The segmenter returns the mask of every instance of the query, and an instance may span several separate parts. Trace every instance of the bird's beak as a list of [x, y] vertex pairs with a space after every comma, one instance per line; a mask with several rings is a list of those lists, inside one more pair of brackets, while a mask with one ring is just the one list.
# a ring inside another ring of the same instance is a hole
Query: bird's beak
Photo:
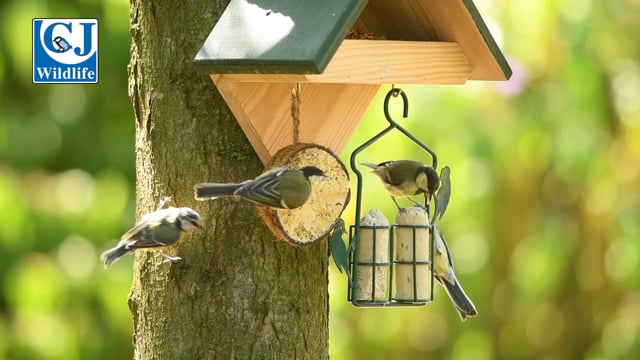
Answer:
[[429, 206], [431, 202], [432, 198], [432, 196], [429, 192], [425, 192], [425, 206]]
[[200, 229], [203, 229], [203, 227], [200, 222], [201, 221], [194, 221], [190, 220], [189, 222], [194, 226]]

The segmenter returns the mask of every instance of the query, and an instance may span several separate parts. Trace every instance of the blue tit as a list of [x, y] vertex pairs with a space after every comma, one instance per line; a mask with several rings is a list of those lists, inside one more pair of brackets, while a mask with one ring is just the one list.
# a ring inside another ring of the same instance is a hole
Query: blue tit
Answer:
[[235, 184], [203, 183], [195, 185], [195, 200], [206, 200], [229, 196], [237, 196], [243, 198], [259, 205], [277, 209], [295, 209], [305, 204], [311, 193], [312, 188], [310, 178], [315, 177], [325, 177], [324, 172], [315, 166], [306, 166], [300, 169], [289, 169], [288, 165], [269, 170], [254, 179]]
[[435, 197], [435, 203], [434, 220], [441, 219], [447, 209], [451, 194], [450, 169], [448, 166], [444, 166], [441, 170], [440, 174], [440, 178], [441, 184], [437, 193]]
[[[122, 236], [120, 242], [113, 248], [106, 251], [101, 255], [101, 259], [104, 263], [105, 268], [120, 258], [127, 253], [142, 248], [154, 248], [168, 246], [177, 242], [180, 238], [182, 233], [197, 228], [202, 228], [200, 221], [200, 215], [192, 209], [187, 207], [176, 208], [174, 207], [162, 208], [171, 198], [166, 198], [161, 201], [159, 208], [155, 211], [145, 214], [139, 222]], [[177, 261], [182, 260], [178, 257], [171, 257], [159, 252], [170, 261]]]
[[[371, 163], [361, 163], [363, 165], [373, 169], [373, 173], [381, 179], [386, 189], [391, 196], [398, 209], [402, 208], [397, 203], [396, 198], [409, 198], [415, 195], [424, 194], [425, 198], [425, 204], [429, 203], [431, 198], [435, 193], [439, 185], [439, 180], [438, 175], [433, 167], [417, 161], [407, 160], [397, 160], [395, 161], [388, 161], [377, 164]], [[417, 205], [420, 205], [412, 199], [409, 199]]]
[[469, 317], [477, 315], [477, 311], [474, 305], [462, 288], [455, 275], [454, 270], [453, 261], [444, 236], [438, 226], [434, 222], [433, 226], [434, 234], [434, 245], [435, 249], [434, 258], [434, 276], [439, 283], [443, 286], [456, 309], [462, 321]]

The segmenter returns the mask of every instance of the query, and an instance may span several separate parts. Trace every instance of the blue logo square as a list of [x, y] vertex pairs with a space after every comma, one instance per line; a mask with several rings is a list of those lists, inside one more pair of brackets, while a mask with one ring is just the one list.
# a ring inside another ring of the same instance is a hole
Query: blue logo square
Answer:
[[98, 83], [98, 19], [33, 19], [32, 39], [33, 45], [33, 83]]

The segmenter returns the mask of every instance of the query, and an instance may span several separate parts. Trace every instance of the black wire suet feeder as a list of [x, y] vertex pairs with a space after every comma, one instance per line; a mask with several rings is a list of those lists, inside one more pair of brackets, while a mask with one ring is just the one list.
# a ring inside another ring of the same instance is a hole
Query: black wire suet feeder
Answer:
[[[356, 176], [357, 183], [356, 196], [355, 223], [349, 229], [349, 265], [351, 277], [348, 289], [348, 300], [356, 306], [380, 307], [389, 306], [421, 306], [433, 300], [433, 288], [434, 278], [431, 270], [434, 259], [434, 237], [432, 222], [429, 217], [429, 210], [427, 202], [424, 208], [420, 207], [405, 208], [399, 211], [396, 223], [390, 224], [378, 210], [371, 210], [363, 219], [361, 214], [362, 192], [362, 174], [356, 165], [357, 155], [394, 129], [399, 131], [431, 156], [433, 169], [437, 169], [437, 156], [434, 151], [393, 120], [389, 113], [389, 102], [391, 98], [401, 96], [403, 103], [403, 117], [408, 118], [408, 97], [400, 88], [392, 88], [386, 95], [384, 102], [384, 113], [389, 126], [368, 140], [353, 151], [350, 158], [350, 165]], [[409, 218], [421, 220], [400, 224]]]

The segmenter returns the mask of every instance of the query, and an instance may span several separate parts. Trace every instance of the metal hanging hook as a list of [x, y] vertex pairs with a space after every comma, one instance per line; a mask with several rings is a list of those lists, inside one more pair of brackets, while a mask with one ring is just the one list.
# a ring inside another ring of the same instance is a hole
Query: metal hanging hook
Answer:
[[408, 100], [407, 96], [401, 89], [393, 87], [387, 94], [384, 101], [384, 114], [387, 120], [392, 124], [397, 125], [397, 124], [391, 117], [389, 113], [389, 101], [391, 96], [396, 97], [401, 94], [403, 101], [403, 118], [408, 118]]
[[394, 121], [389, 112], [389, 102], [392, 96], [394, 97], [401, 96], [403, 101], [403, 118], [408, 118], [408, 106], [409, 108], [408, 98], [405, 92], [399, 88], [392, 87], [392, 89], [386, 94], [383, 107], [385, 118], [389, 122], [389, 126], [371, 138], [353, 151], [350, 163], [352, 169], [356, 174], [359, 180], [361, 174], [357, 168], [355, 160], [357, 154], [372, 144], [393, 129], [397, 129], [410, 139], [417, 145], [428, 153], [429, 153], [432, 158], [432, 166], [437, 170], [437, 156], [433, 150], [424, 144], [408, 131], [405, 129], [395, 121]]
[[392, 96], [396, 97], [400, 95], [403, 101], [403, 117], [408, 118], [408, 107], [409, 105], [407, 96], [403, 90], [399, 88], [392, 87], [385, 97], [384, 104], [384, 112], [386, 119], [389, 123], [389, 126], [368, 140], [353, 151], [350, 158], [350, 167], [355, 174], [357, 180], [356, 203], [356, 234], [359, 234], [359, 221], [361, 210], [362, 184], [362, 174], [358, 168], [356, 158], [358, 154], [393, 129], [397, 129], [410, 139], [417, 145], [431, 155], [433, 168], [437, 170], [437, 156], [434, 151], [424, 144], [413, 135], [393, 120], [389, 113], [389, 101]]

